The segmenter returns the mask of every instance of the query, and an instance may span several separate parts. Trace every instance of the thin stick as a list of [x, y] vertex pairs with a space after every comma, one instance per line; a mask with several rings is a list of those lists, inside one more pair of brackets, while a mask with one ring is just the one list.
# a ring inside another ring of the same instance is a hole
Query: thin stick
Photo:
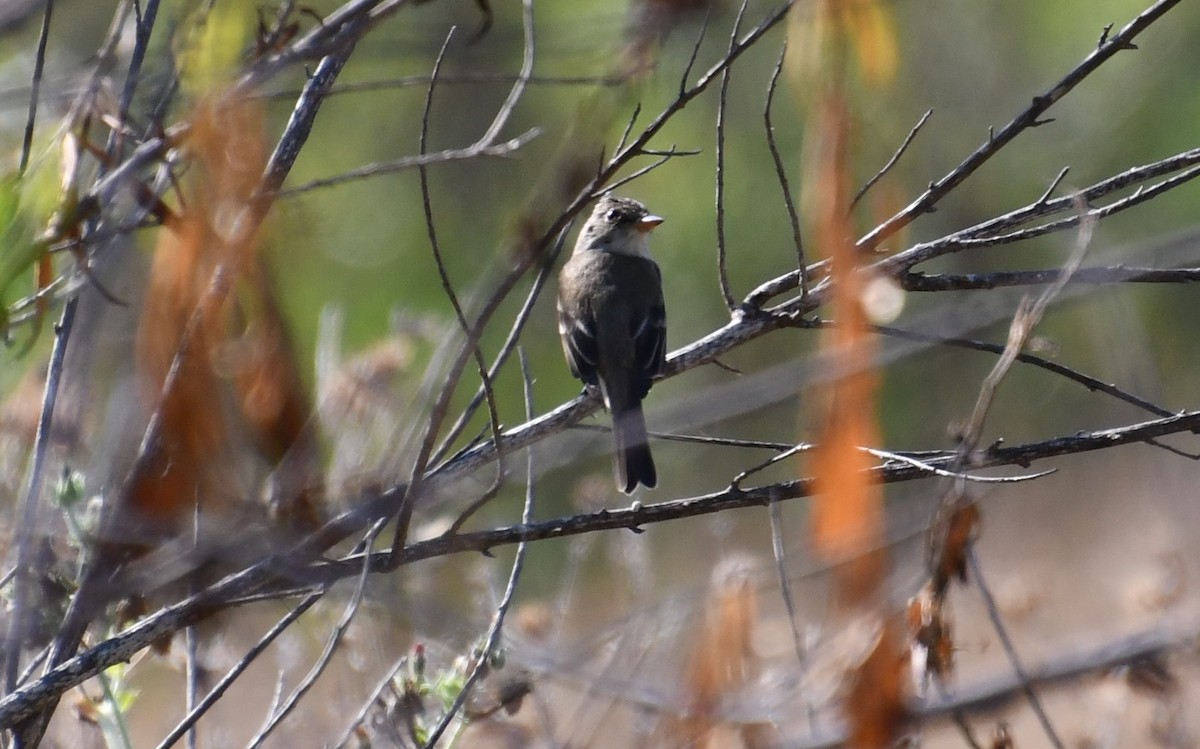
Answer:
[[30, 96], [27, 118], [23, 136], [18, 172], [18, 176], [24, 176], [30, 159], [37, 112], [40, 96], [40, 89], [44, 71], [45, 57], [52, 14], [54, 6], [54, 0], [46, 0], [36, 53], [34, 69], [31, 81]]
[[[1066, 366], [1026, 352], [1019, 352], [1016, 357], [1016, 361], [1029, 364], [1046, 370], [1082, 385], [1092, 391], [1104, 393], [1161, 417], [1174, 416], [1177, 412], [1171, 411], [1133, 394]], [[886, 335], [909, 340], [934, 342], [944, 345], [999, 354], [1004, 352], [1005, 346], [967, 338], [946, 337], [887, 326], [873, 326], [873, 331]]]
[[[418, 86], [427, 86], [430, 81], [429, 75], [411, 75], [372, 81], [364, 81], [342, 84], [330, 90], [330, 96], [372, 92]], [[527, 85], [568, 86], [580, 85], [610, 87], [625, 85], [626, 79], [619, 76], [568, 76], [534, 75], [525, 80]], [[517, 80], [518, 75], [509, 73], [472, 72], [474, 73], [444, 74], [440, 78], [442, 85], [468, 85], [506, 83], [510, 84]], [[272, 91], [254, 94], [254, 98], [275, 99], [294, 99], [299, 92], [293, 89]]]
[[4, 694], [11, 693], [15, 687], [20, 666], [20, 655], [32, 613], [29, 609], [29, 576], [34, 549], [34, 531], [52, 434], [54, 413], [60, 388], [67, 347], [73, 327], [79, 298], [73, 295], [65, 305], [56, 329], [55, 341], [48, 367], [27, 481], [21, 504], [20, 519], [14, 528], [15, 542], [17, 549], [12, 598], [13, 602], [4, 644]]
[[982, 572], [982, 567], [973, 544], [968, 544], [966, 551], [971, 573], [983, 599], [990, 620], [1016, 676], [1021, 690], [1050, 742], [1057, 749], [1064, 749], [1065, 745], [1058, 734], [1033, 686], [1031, 675], [1024, 666], [1004, 623], [999, 608]]
[[[473, 326], [468, 329], [466, 340], [452, 364], [427, 420], [419, 449], [398, 511], [391, 552], [396, 555], [406, 542], [411, 519], [437, 435], [445, 419], [450, 400], [466, 365], [468, 357], [473, 355], [488, 319], [528, 266], [519, 266], [507, 276]], [[523, 21], [525, 49], [521, 74], [525, 78], [531, 73], [534, 60], [534, 46], [532, 0], [523, 0]], [[519, 98], [512, 93], [524, 90], [524, 85], [518, 81], [485, 134], [494, 137], [506, 121]], [[494, 444], [495, 449], [502, 449], [502, 442], [497, 439]]]
[[[443, 290], [451, 304], [460, 327], [466, 338], [470, 338], [470, 327], [451, 281], [439, 244], [433, 215], [427, 168], [423, 165], [419, 170], [421, 195], [427, 234]], [[487, 405], [493, 442], [497, 450], [496, 477], [493, 484], [497, 492], [504, 473], [504, 455], [500, 439], [500, 425], [496, 400], [491, 378], [478, 341], [471, 348], [476, 363]], [[435, 60], [422, 115], [419, 151], [422, 155], [426, 152], [429, 120], [438, 73], [455, 29], [451, 27]], [[494, 491], [484, 495], [495, 495]], [[423, 473], [425, 466], [419, 466]]]
[[[960, 442], [954, 469], [965, 464], [978, 445], [986, 417], [994, 401], [997, 389], [1050, 303], [1061, 292], [1070, 276], [1080, 265], [1090, 244], [1094, 222], [1083, 221], [1074, 248], [1065, 266], [1063, 275], [1044, 291], [1035, 302], [1025, 297], [1013, 319], [1005, 349], [981, 385], [980, 392], [970, 418], [960, 434]], [[972, 544], [967, 543], [967, 552], [976, 583], [985, 601], [992, 625], [1005, 648], [1010, 663], [1025, 687], [1025, 695], [1051, 744], [1059, 749], [1064, 746], [1030, 682], [985, 580], [979, 575], [980, 569]], [[942, 529], [955, 508], [961, 504], [964, 492], [961, 479], [957, 479], [941, 502], [934, 525], [935, 530], [930, 552], [935, 559], [941, 555], [941, 548], [946, 542], [942, 537]], [[1087, 210], [1082, 198], [1076, 198], [1078, 209], [1082, 214]]]
[[799, 623], [787, 570], [782, 511], [782, 505], [777, 501], [771, 501], [768, 506], [768, 514], [770, 525], [773, 555], [780, 593], [785, 606], [801, 679], [807, 672], [807, 657], [799, 627]]
[[258, 656], [302, 615], [318, 602], [325, 592], [324, 588], [321, 592], [311, 593], [284, 616], [253, 645], [198, 704], [190, 710], [183, 720], [159, 743], [156, 749], [169, 749], [196, 723], [227, 690], [232, 684], [253, 662]]
[[[956, 290], [990, 290], [999, 288], [1053, 283], [1064, 275], [1063, 268], [960, 274], [907, 272], [898, 280], [905, 291], [932, 292]], [[1067, 283], [1104, 285], [1121, 283], [1178, 284], [1200, 282], [1200, 267], [1174, 268], [1153, 268], [1116, 265], [1111, 266], [1080, 268], [1070, 276]]]
[[[970, 418], [962, 434], [960, 452], [965, 462], [967, 456], [977, 446], [987, 414], [993, 404], [996, 390], [1019, 354], [1049, 305], [1061, 292], [1072, 275], [1080, 266], [1090, 243], [1094, 221], [1082, 224], [1075, 247], [1060, 276], [1032, 304], [1026, 299], [1014, 317], [1005, 349], [989, 374], [981, 385], [980, 392]], [[1081, 212], [1085, 209], [1081, 199], [1079, 205]]]
[[[272, 711], [266, 723], [247, 745], [248, 749], [257, 749], [273, 731], [295, 707], [316, 682], [327, 667], [359, 609], [365, 591], [370, 565], [364, 564], [355, 590], [342, 615], [327, 639], [322, 653], [306, 675], [277, 710]], [[368, 531], [364, 545], [364, 558], [368, 558], [372, 541], [383, 527], [384, 521], [380, 520]]]
[[[533, 308], [553, 270], [554, 265], [562, 250], [569, 230], [565, 229], [560, 234], [552, 250], [547, 256], [498, 353], [495, 360], [487, 373], [489, 378], [493, 381], [513, 351], [531, 315]], [[456, 420], [431, 458], [431, 463], [436, 464], [442, 460], [452, 443], [459, 437], [485, 396], [485, 392], [481, 385]]]
[[[504, 594], [495, 612], [483, 646], [462, 688], [435, 728], [431, 731], [423, 749], [433, 749], [466, 701], [475, 684], [481, 676], [498, 643], [506, 615], [514, 595], [523, 568], [528, 545], [525, 541], [518, 545]], [[526, 492], [521, 521], [523, 525], [532, 522], [535, 497], [534, 489], [536, 472], [534, 450], [527, 450]], [[524, 349], [519, 347], [518, 351], [523, 379], [527, 420], [534, 417], [532, 379]]]
[[[186, 663], [185, 674], [186, 685], [185, 692], [185, 714], [190, 714], [195, 707], [199, 694], [199, 679], [200, 669], [197, 662], [198, 639], [195, 625], [185, 628]], [[194, 723], [188, 730], [186, 736], [186, 742], [188, 749], [196, 749], [198, 736]]]
[[933, 183], [912, 203], [865, 235], [855, 244], [859, 250], [869, 251], [920, 216], [928, 212], [944, 197], [1022, 132], [1045, 123], [1042, 116], [1054, 103], [1068, 94], [1082, 81], [1118, 52], [1133, 48], [1132, 40], [1165, 13], [1178, 4], [1181, 0], [1160, 0], [1136, 17], [1117, 33], [1101, 44], [1073, 69], [1043, 93], [1034, 97], [1029, 105], [998, 132], [993, 134], [967, 158], [943, 177]]
[[850, 204], [850, 209], [853, 210], [858, 203], [873, 186], [894, 167], [913, 141], [916, 135], [929, 119], [934, 109], [928, 109], [911, 129], [901, 144], [881, 169], [874, 175], [857, 191]]
[[[732, 69], [727, 66], [722, 70], [718, 98], [718, 104], [716, 116], [715, 167], [717, 255], [719, 288], [727, 308], [730, 312], [736, 309], [737, 303], [731, 291], [728, 271], [725, 223], [725, 127], [727, 103], [727, 93]], [[727, 55], [732, 54], [747, 6], [749, 0], [742, 0], [731, 33]]]
[[683, 156], [699, 155], [703, 151], [678, 149], [673, 145], [670, 149], [664, 152], [656, 152], [649, 150], [642, 151], [642, 155], [657, 155], [661, 157], [656, 161], [606, 185], [603, 192], [615, 190], [624, 185], [634, 181], [646, 174], [662, 166], [674, 157]]
[[[713, 11], [713, 5], [708, 4], [705, 9], [705, 15], [699, 32], [691, 50], [689, 58], [680, 76], [678, 96], [683, 97], [688, 89], [688, 80], [698, 58], [699, 51], [707, 34]], [[621, 151], [624, 145], [625, 138], [621, 138], [621, 146], [616, 150]]]
[[[135, 38], [122, 94], [119, 102], [118, 119], [122, 124], [127, 121], [137, 86], [141, 79], [141, 73], [159, 7], [159, 0], [149, 0], [135, 23]], [[112, 154], [119, 150], [121, 140], [124, 136], [123, 130], [118, 129], [111, 132], [106, 152]]]
[[410, 655], [405, 653], [385, 670], [384, 675], [374, 687], [358, 711], [341, 734], [338, 739], [327, 745], [335, 749], [347, 745], [354, 735], [356, 729], [363, 724], [375, 703], [392, 683], [397, 673], [409, 663]]
[[781, 190], [792, 231], [796, 257], [798, 279], [802, 298], [806, 297], [808, 292], [808, 283], [806, 263], [799, 218], [787, 176], [786, 169], [775, 139], [774, 126], [772, 119], [772, 107], [787, 50], [787, 45], [785, 40], [769, 81], [763, 115], [767, 143], [775, 167], [776, 177]]

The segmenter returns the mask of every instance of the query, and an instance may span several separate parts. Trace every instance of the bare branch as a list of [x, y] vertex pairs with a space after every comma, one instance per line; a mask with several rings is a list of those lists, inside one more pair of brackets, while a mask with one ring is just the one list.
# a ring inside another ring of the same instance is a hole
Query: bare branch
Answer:
[[158, 745], [156, 749], [169, 749], [192, 728], [199, 719], [218, 701], [237, 678], [285, 631], [307, 611], [320, 600], [325, 592], [321, 591], [309, 595], [286, 614], [252, 646], [242, 656], [203, 699], [188, 712], [185, 716]]
[[[775, 167], [776, 176], [780, 187], [791, 226], [796, 256], [798, 280], [802, 298], [807, 295], [808, 287], [806, 264], [799, 219], [784, 165], [775, 138], [771, 113], [778, 82], [786, 55], [787, 48], [786, 41], [781, 47], [780, 54], [770, 78], [764, 108], [764, 125], [768, 147]], [[754, 307], [758, 305], [748, 300]]]
[[[564, 230], [552, 250], [548, 255], [510, 329], [505, 341], [487, 373], [487, 377], [493, 381], [514, 349], [528, 321], [534, 305], [540, 296], [564, 245], [568, 232]], [[442, 460], [451, 445], [460, 435], [486, 395], [484, 388], [481, 386], [461, 413], [431, 458], [431, 463], [436, 463]]]
[[[906, 291], [930, 292], [960, 290], [989, 290], [997, 288], [1051, 284], [1067, 276], [1062, 268], [1050, 269], [994, 272], [971, 274], [927, 274], [917, 271], [906, 272], [899, 278], [900, 284]], [[1152, 268], [1117, 265], [1112, 266], [1080, 268], [1066, 278], [1067, 284], [1085, 284], [1104, 285], [1124, 283], [1177, 284], [1200, 282], [1200, 268]]]
[[[1161, 417], [1173, 417], [1177, 413], [1161, 407], [1151, 402], [1117, 387], [1110, 383], [1106, 383], [1069, 367], [1026, 352], [1021, 352], [1016, 356], [1016, 361], [1033, 365], [1083, 385], [1091, 391], [1104, 393]], [[886, 335], [911, 340], [933, 342], [943, 345], [1002, 354], [1005, 346], [966, 338], [948, 337], [885, 326], [874, 326], [873, 331]]]
[[980, 592], [990, 619], [1020, 685], [1021, 690], [1050, 742], [1057, 749], [1064, 749], [1064, 744], [1048, 715], [1034, 687], [1032, 678], [1021, 659], [1002, 619], [1000, 611], [994, 596], [982, 573], [982, 568], [973, 544], [966, 549], [968, 563], [974, 580]]
[[[450, 400], [464, 370], [468, 356], [478, 355], [477, 346], [489, 316], [511, 290], [526, 268], [520, 267], [511, 273], [496, 291], [489, 306], [467, 333], [465, 342], [451, 366], [444, 383], [431, 409], [409, 479], [409, 483], [398, 511], [392, 547], [394, 554], [405, 544], [411, 519], [437, 435], [444, 421]], [[531, 72], [533, 63], [533, 21], [532, 0], [523, 0], [523, 25], [525, 29], [526, 52], [523, 58], [522, 75], [526, 76]], [[515, 106], [520, 92], [524, 90], [523, 83], [517, 82], [483, 138], [495, 136]], [[492, 443], [498, 457], [503, 453], [503, 444], [498, 438]], [[479, 361], [481, 370], [485, 369], [480, 356]]]
[[[716, 117], [715, 166], [717, 257], [719, 288], [727, 308], [732, 312], [737, 305], [731, 290], [728, 271], [725, 223], [725, 130], [727, 103], [727, 93], [732, 69], [727, 66], [721, 74]], [[742, 0], [731, 31], [727, 56], [732, 53], [749, 0]]]
[[[427, 169], [423, 165], [419, 170], [423, 209], [428, 237], [443, 290], [452, 305], [456, 318], [465, 337], [471, 338], [470, 328], [451, 281], [439, 245], [433, 216]], [[489, 422], [498, 457], [495, 478], [491, 487], [474, 506], [478, 508], [495, 496], [502, 482], [504, 470], [504, 456], [500, 441], [500, 424], [495, 395], [484, 357], [477, 340], [471, 349], [481, 381], [481, 388], [488, 406]], [[420, 153], [424, 154], [427, 146], [428, 126], [437, 76], [447, 48], [454, 31], [453, 27], [442, 45], [434, 64], [421, 121]], [[416, 486], [417, 476], [425, 471], [427, 464], [418, 463], [413, 469], [412, 485]], [[428, 436], [436, 438], [436, 427]], [[431, 422], [437, 416], [431, 413]]]
[[22, 142], [18, 171], [18, 175], [24, 175], [29, 163], [31, 152], [36, 118], [40, 97], [40, 90], [45, 64], [45, 54], [49, 36], [49, 30], [54, 7], [54, 0], [46, 0], [35, 56], [34, 70], [31, 80], [29, 106]]
[[335, 175], [317, 179], [278, 191], [281, 197], [288, 197], [318, 189], [353, 181], [420, 167], [446, 162], [477, 159], [482, 157], [497, 158], [506, 158], [540, 135], [540, 129], [534, 128], [516, 137], [503, 142], [484, 145], [477, 144], [460, 149], [448, 149], [419, 156], [408, 156], [389, 161], [370, 164]]
[[[523, 569], [528, 546], [527, 542], [519, 542], [504, 594], [496, 609], [482, 647], [479, 651], [470, 672], [452, 703], [425, 742], [424, 749], [433, 749], [465, 703], [475, 684], [489, 666], [489, 660], [498, 644], [503, 625]], [[532, 522], [535, 497], [534, 487], [536, 475], [533, 449], [527, 452], [526, 490], [521, 522], [523, 526]], [[532, 379], [523, 349], [518, 348], [522, 374], [526, 419], [533, 419], [534, 413]]]
[[53, 418], [61, 383], [66, 352], [73, 328], [78, 302], [78, 296], [72, 296], [65, 305], [55, 332], [55, 341], [47, 371], [41, 406], [25, 490], [22, 497], [19, 519], [14, 528], [15, 545], [17, 549], [12, 598], [12, 608], [4, 642], [4, 693], [10, 693], [16, 685], [20, 664], [22, 647], [30, 620], [29, 579], [36, 540], [34, 530], [51, 440]]
[[911, 129], [901, 144], [882, 168], [865, 183], [856, 193], [850, 203], [851, 211], [874, 185], [893, 168], [909, 147], [917, 134], [933, 114], [933, 109], [928, 109]]
[[1070, 72], [1043, 93], [1035, 97], [1027, 107], [946, 175], [929, 185], [928, 189], [908, 206], [869, 232], [856, 243], [859, 250], [871, 250], [921, 215], [930, 211], [940, 200], [1022, 132], [1043, 123], [1040, 117], [1044, 112], [1118, 52], [1129, 48], [1134, 38], [1180, 2], [1180, 0], [1159, 0], [1092, 52]]
[[[329, 664], [359, 608], [364, 594], [368, 578], [369, 568], [365, 563], [356, 587], [342, 615], [327, 639], [322, 653], [306, 675], [278, 709], [272, 709], [268, 720], [248, 744], [248, 749], [257, 749], [292, 710], [315, 683]], [[370, 552], [372, 542], [385, 523], [381, 519], [368, 531], [363, 547], [364, 554]]]

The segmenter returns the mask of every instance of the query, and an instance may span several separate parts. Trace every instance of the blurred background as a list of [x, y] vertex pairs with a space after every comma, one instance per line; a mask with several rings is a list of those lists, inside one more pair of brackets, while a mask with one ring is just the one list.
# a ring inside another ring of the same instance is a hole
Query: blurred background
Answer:
[[[359, 42], [267, 221], [263, 250], [305, 387], [320, 405], [338, 401], [340, 383], [357, 376], [380, 387], [379, 402], [324, 426], [321, 452], [341, 486], [386, 485], [408, 475], [423, 418], [460, 336], [429, 247], [418, 175], [412, 168], [315, 187], [309, 183], [417, 153], [429, 72], [452, 26], [429, 123], [429, 151], [465, 147], [485, 132], [522, 65], [521, 4], [440, 0], [407, 6]], [[744, 729], [711, 746], [811, 746], [839, 735], [838, 678], [858, 646], [831, 610], [827, 568], [807, 550], [807, 499], [781, 505], [786, 574], [797, 602], [800, 658], [783, 608], [767, 510], [755, 508], [532, 545], [506, 632], [509, 672], [535, 695], [519, 711], [479, 718], [463, 739], [470, 746], [667, 746], [681, 743], [661, 726], [686, 698], [697, 633], [728, 594], [757, 621], [749, 631], [757, 668], [722, 697], [720, 715]], [[1149, 633], [1167, 642], [1199, 633], [1196, 462], [1146, 444], [1034, 464], [1057, 473], [1034, 482], [973, 490], [983, 516], [978, 546], [998, 606], [1026, 663], [1036, 668]], [[466, 310], [475, 312], [518, 256], [526, 221], [562, 210], [564, 169], [589, 169], [613, 151], [636, 108], [635, 134], [673, 101], [703, 28], [691, 81], [724, 55], [739, 8], [733, 1], [535, 2], [535, 75], [500, 137], [539, 132], [510, 156], [446, 162], [430, 167], [431, 207], [448, 273]], [[848, 75], [852, 190], [878, 172], [927, 109], [933, 113], [896, 166], [859, 204], [852, 219], [860, 235], [902, 208], [1093, 51], [1108, 23], [1118, 29], [1151, 4], [1148, 0], [1013, 0], [1003, 3], [897, 0], [879, 3], [875, 44], [895, 48], [888, 76]], [[878, 249], [890, 254], [1036, 201], [1067, 166], [1058, 196], [1197, 146], [1200, 6], [1183, 2], [1049, 111], [1053, 121], [1025, 132], [924, 217]], [[821, 257], [813, 242], [812, 126], [812, 4], [803, 3], [733, 65], [725, 114], [726, 233], [734, 298], [796, 267], [796, 249], [762, 124], [768, 85], [786, 40], [787, 55], [772, 111], [777, 143], [798, 204], [809, 261]], [[421, 644], [433, 670], [450, 669], [484, 632], [513, 560], [511, 548], [494, 555], [440, 558], [372, 579], [334, 667], [267, 743], [280, 746], [329, 745], [389, 666]], [[1197, 408], [1200, 299], [1189, 284], [1070, 285], [1036, 331], [1035, 353], [1176, 411]], [[789, 443], [813, 441], [818, 415], [810, 389], [824, 381], [816, 330], [781, 330], [654, 387], [645, 407], [651, 431]], [[671, 119], [650, 147], [689, 151], [619, 189], [666, 219], [651, 243], [664, 275], [669, 351], [681, 348], [729, 322], [716, 271], [715, 129], [718, 101], [715, 85]], [[1147, 689], [1123, 672], [1101, 669], [1039, 686], [1059, 734], [1071, 746], [1193, 746], [1200, 735], [1194, 653], [1163, 655], [1169, 686]], [[995, 355], [885, 337], [879, 348], [878, 424], [886, 450], [953, 449], [952, 430], [967, 418]], [[1146, 413], [1045, 371], [1017, 365], [1002, 387], [981, 441], [1015, 444], [1149, 420]], [[115, 440], [134, 439], [112, 424], [128, 373], [115, 363], [133, 335], [142, 275], [122, 273], [113, 290], [131, 304], [88, 327], [98, 367], [88, 397], [65, 406], [82, 431], [63, 460], [85, 473], [89, 491], [102, 492]], [[277, 686], [303, 676], [346, 604], [353, 582], [300, 619], [201, 724], [201, 746], [239, 746], [258, 728]], [[1200, 261], [1199, 187], [1187, 184], [1098, 224], [1084, 264], [1190, 268]], [[535, 447], [539, 519], [629, 504], [611, 485], [608, 434], [570, 429]], [[34, 153], [48, 152], [113, 14], [112, 2], [56, 1]], [[1001, 344], [1024, 289], [903, 294], [898, 328]], [[24, 128], [42, 4], [0, 1], [0, 153], [17, 154]], [[744, 447], [661, 440], [654, 443], [661, 484], [644, 503], [714, 492], [773, 453]], [[921, 584], [924, 535], [942, 485], [927, 479], [886, 487], [891, 599], [898, 610]], [[0, 387], [5, 395], [5, 520], [23, 483], [27, 423], [41, 399], [29, 373], [44, 368], [51, 342], [45, 333], [28, 355], [0, 352]], [[124, 673], [132, 746], [153, 746], [182, 716], [182, 681], [172, 658], [144, 658]], [[1011, 669], [975, 588], [954, 592], [958, 670], [946, 695], [1011, 680]], [[550, 282], [519, 341], [530, 361], [536, 411], [547, 412], [580, 392], [562, 360]], [[1076, 241], [1067, 233], [941, 257], [919, 271], [965, 273], [1061, 267]], [[287, 608], [263, 603], [214, 621], [206, 664], [218, 675]], [[1005, 720], [1021, 748], [1053, 745], [1016, 689], [969, 713], [981, 737]], [[145, 113], [179, 46], [168, 30], [185, 26], [194, 4], [164, 1], [134, 115]], [[268, 145], [282, 131], [308, 69], [294, 66], [262, 85]], [[468, 525], [487, 528], [518, 522], [524, 489], [518, 457], [502, 490]], [[436, 535], [492, 477], [487, 471], [474, 484], [418, 509], [416, 536]], [[513, 362], [495, 380], [500, 420], [506, 427], [524, 422], [520, 369]], [[533, 276], [502, 306], [481, 342], [489, 356], [500, 349]], [[921, 746], [963, 746], [963, 734], [933, 718], [916, 728]], [[103, 741], [84, 723], [60, 709], [54, 741]], [[807, 475], [808, 462], [791, 459], [753, 477], [759, 484]], [[313, 0], [292, 16], [303, 34], [339, 3]], [[150, 231], [138, 235], [132, 263], [145, 266], [156, 245]], [[741, 28], [750, 29], [776, 5], [752, 0]], [[477, 379], [456, 390], [452, 414], [471, 398]], [[454, 447], [487, 428], [484, 408]], [[1168, 444], [1195, 454], [1195, 437], [1174, 436]], [[368, 745], [393, 745], [377, 724]], [[7, 304], [31, 289], [7, 289]], [[623, 176], [653, 161], [637, 158]]]

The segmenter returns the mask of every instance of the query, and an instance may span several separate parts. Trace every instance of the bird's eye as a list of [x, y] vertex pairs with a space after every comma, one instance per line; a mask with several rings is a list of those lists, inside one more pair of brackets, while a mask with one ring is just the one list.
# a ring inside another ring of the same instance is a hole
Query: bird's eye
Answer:
[[611, 222], [616, 220], [618, 216], [618, 211], [615, 209], [611, 209], [606, 212], [605, 217], [606, 220]]

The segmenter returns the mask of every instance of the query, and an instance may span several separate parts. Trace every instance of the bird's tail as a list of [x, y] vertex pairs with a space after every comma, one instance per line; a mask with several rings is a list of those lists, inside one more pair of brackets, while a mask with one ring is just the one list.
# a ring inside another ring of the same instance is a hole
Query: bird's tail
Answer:
[[614, 441], [615, 445], [614, 468], [615, 477], [618, 488], [626, 494], [632, 494], [639, 482], [648, 488], [654, 488], [657, 483], [656, 470], [648, 442], [644, 417], [640, 402], [629, 407], [612, 411]]

